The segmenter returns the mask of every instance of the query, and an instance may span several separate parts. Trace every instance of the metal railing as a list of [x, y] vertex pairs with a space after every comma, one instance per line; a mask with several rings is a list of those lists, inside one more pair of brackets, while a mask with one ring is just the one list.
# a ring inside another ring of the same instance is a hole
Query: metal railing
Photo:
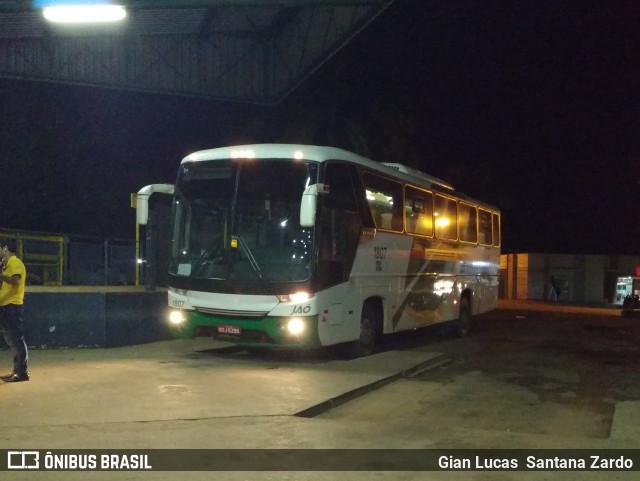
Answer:
[[106, 239], [0, 228], [0, 238], [12, 238], [18, 241], [18, 255], [24, 263], [27, 271], [27, 284], [32, 285], [58, 286], [69, 285], [136, 285], [136, 281], [145, 282], [137, 274], [139, 267], [136, 256], [136, 240]]

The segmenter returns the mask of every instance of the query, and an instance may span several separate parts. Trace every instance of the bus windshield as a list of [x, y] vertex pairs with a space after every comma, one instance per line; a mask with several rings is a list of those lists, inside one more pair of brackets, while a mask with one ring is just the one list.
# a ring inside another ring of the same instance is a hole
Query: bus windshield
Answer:
[[317, 164], [297, 160], [267, 159], [230, 159], [182, 163], [178, 176], [173, 207], [173, 235], [172, 256], [169, 269], [172, 274], [185, 277], [234, 281], [294, 282], [307, 280], [311, 275], [314, 236], [313, 228], [300, 228], [299, 213], [301, 196], [306, 186], [317, 182]]

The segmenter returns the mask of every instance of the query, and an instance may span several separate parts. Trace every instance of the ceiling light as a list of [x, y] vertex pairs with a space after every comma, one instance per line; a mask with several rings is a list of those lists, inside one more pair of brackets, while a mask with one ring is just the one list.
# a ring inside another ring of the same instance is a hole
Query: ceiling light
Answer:
[[75, 24], [86, 23], [97, 23], [114, 22], [122, 20], [126, 17], [126, 11], [124, 7], [120, 5], [96, 4], [88, 5], [66, 5], [43, 7], [43, 15], [48, 21], [56, 23], [71, 23]]

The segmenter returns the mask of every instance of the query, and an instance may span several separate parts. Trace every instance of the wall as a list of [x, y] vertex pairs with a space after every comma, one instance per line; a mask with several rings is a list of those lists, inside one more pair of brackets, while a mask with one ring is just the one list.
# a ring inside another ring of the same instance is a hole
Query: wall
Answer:
[[76, 288], [70, 287], [42, 288], [27, 286], [23, 315], [24, 333], [28, 346], [44, 348], [83, 347], [110, 347], [128, 345], [171, 339], [172, 337], [165, 321], [167, 296], [166, 291], [147, 291], [141, 288]]
[[617, 276], [635, 275], [636, 266], [640, 265], [640, 256], [612, 256], [521, 253], [501, 255], [501, 282], [505, 283], [500, 290], [507, 299], [553, 300], [551, 285], [552, 276], [562, 287], [559, 301], [587, 303], [597, 303], [610, 302], [610, 293], [615, 291], [615, 280]]

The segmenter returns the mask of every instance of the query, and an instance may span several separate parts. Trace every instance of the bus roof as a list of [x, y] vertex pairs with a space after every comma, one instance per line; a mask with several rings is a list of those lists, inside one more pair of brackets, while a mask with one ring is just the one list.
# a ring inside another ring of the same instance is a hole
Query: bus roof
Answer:
[[333, 147], [307, 145], [293, 144], [249, 144], [243, 145], [229, 146], [199, 151], [191, 154], [184, 158], [183, 162], [202, 160], [212, 160], [247, 157], [256, 158], [280, 158], [284, 159], [303, 158], [307, 160], [321, 162], [328, 160], [343, 160], [347, 161], [371, 163], [372, 161], [356, 154], [345, 150]]
[[483, 205], [496, 210], [496, 208], [485, 203], [474, 200], [465, 195], [455, 191], [453, 186], [449, 183], [418, 170], [395, 163], [381, 163], [367, 158], [346, 150], [334, 147], [297, 144], [248, 144], [244, 145], [229, 146], [198, 151], [191, 154], [184, 158], [182, 162], [217, 160], [235, 158], [257, 158], [272, 159], [276, 158], [289, 159], [300, 158], [308, 161], [323, 162], [329, 160], [341, 160], [355, 163], [366, 167], [371, 170], [389, 175], [419, 186], [431, 187], [438, 186], [445, 192], [450, 191], [455, 192], [457, 197]]

